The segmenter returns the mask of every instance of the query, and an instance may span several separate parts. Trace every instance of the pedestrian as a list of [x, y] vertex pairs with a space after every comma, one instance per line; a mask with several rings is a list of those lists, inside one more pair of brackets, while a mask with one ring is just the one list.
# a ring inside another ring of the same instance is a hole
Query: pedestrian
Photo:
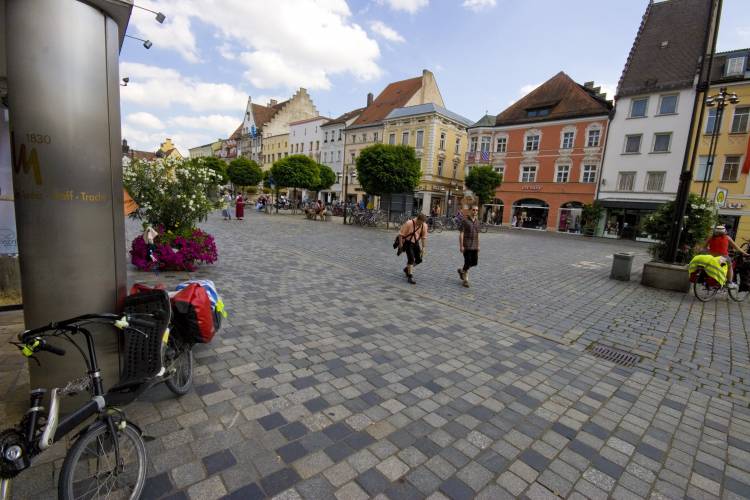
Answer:
[[478, 214], [478, 206], [473, 206], [470, 211], [470, 215], [464, 219], [459, 227], [459, 251], [463, 254], [464, 260], [463, 268], [458, 268], [457, 271], [464, 287], [469, 288], [468, 272], [470, 268], [478, 265], [479, 241], [479, 223], [477, 218]]
[[243, 220], [244, 216], [244, 208], [245, 202], [241, 192], [237, 196], [235, 202], [235, 216], [237, 220]]
[[231, 220], [231, 216], [230, 207], [233, 202], [233, 197], [229, 192], [225, 192], [222, 198], [222, 215], [224, 221]]
[[518, 219], [516, 215], [515, 214], [512, 216], [511, 227], [516, 227], [518, 223]]
[[415, 217], [408, 220], [402, 225], [399, 232], [398, 243], [399, 253], [404, 252], [407, 258], [407, 265], [403, 270], [409, 283], [417, 284], [413, 277], [413, 267], [421, 263], [424, 256], [428, 231], [428, 227], [425, 214], [421, 213]]

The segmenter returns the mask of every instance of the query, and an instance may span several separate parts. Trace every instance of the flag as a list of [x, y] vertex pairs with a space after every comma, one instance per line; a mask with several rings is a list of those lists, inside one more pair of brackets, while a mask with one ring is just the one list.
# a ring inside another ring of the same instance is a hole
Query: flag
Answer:
[[251, 135], [253, 138], [256, 137], [256, 129], [255, 125], [252, 125], [251, 128]]
[[489, 151], [481, 151], [481, 161], [489, 161]]

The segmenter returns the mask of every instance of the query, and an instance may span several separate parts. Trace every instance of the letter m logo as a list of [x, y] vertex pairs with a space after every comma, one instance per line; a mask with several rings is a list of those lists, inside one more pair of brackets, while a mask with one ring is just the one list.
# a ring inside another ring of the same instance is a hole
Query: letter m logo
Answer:
[[26, 144], [21, 144], [17, 155], [15, 154], [16, 150], [13, 134], [11, 132], [11, 147], [13, 155], [12, 159], [14, 173], [19, 174], [22, 170], [25, 175], [32, 171], [36, 184], [41, 185], [42, 183], [42, 177], [37, 153], [35, 148], [31, 148], [28, 158], [26, 154]]

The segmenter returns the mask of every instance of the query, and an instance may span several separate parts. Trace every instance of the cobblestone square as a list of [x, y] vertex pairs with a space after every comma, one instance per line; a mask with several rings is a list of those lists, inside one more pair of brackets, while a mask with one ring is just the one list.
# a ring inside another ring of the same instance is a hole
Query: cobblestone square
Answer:
[[[409, 498], [747, 498], [750, 494], [750, 411], [748, 407], [748, 308], [722, 298], [703, 305], [690, 296], [640, 287], [638, 269], [648, 258], [645, 245], [514, 230], [481, 235], [480, 266], [471, 272], [471, 289], [462, 288], [455, 270], [461, 263], [455, 231], [430, 235], [425, 263], [416, 268], [417, 286], [407, 284], [391, 245], [395, 232], [340, 225], [342, 221], [313, 222], [297, 216], [252, 214], [243, 222], [225, 222], [213, 214], [203, 226], [218, 239], [220, 261], [191, 275], [215, 280], [230, 314], [213, 343], [196, 347], [195, 389], [180, 399], [158, 386], [127, 408], [127, 415], [148, 434], [149, 477], [143, 498], [302, 498], [306, 499]], [[0, 414], [5, 422], [17, 419], [27, 391], [20, 356], [3, 347], [0, 373], [3, 396]], [[64, 451], [59, 446], [15, 483], [15, 498], [56, 498], [56, 477]], [[639, 354], [643, 360], [631, 369], [619, 366], [585, 352], [593, 341]], [[636, 252], [633, 282], [608, 280], [612, 253], [622, 250]], [[148, 274], [130, 271], [131, 281], [162, 282], [171, 287], [188, 276], [183, 273]], [[4, 315], [0, 324], [5, 339], [13, 332], [12, 315]], [[129, 222], [131, 238], [139, 226]]]

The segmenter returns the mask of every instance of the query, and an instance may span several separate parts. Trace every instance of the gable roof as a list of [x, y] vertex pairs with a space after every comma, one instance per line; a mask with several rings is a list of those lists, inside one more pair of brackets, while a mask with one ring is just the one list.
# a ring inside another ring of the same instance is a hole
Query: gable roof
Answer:
[[269, 122], [290, 100], [286, 100], [271, 106], [265, 106], [253, 103], [251, 103], [251, 107], [256, 128], [256, 129], [261, 130], [263, 126]]
[[243, 123], [240, 123], [240, 124], [235, 130], [229, 137], [228, 139], [231, 140], [238, 140], [241, 138], [242, 132], [242, 127]]
[[345, 123], [351, 119], [355, 118], [363, 112], [367, 108], [363, 107], [348, 112], [343, 114], [332, 120], [324, 124], [323, 127], [336, 124]]
[[422, 87], [423, 77], [418, 77], [391, 83], [382, 91], [372, 103], [366, 107], [356, 120], [352, 123], [351, 127], [358, 127], [372, 125], [380, 123], [393, 109], [404, 107], [411, 98]]
[[126, 155], [133, 159], [150, 161], [156, 159], [158, 156], [156, 152], [152, 152], [132, 149], [130, 149]]
[[705, 51], [704, 43], [709, 19], [711, 15], [711, 0], [668, 0], [657, 3], [649, 3], [624, 68], [618, 86], [616, 98], [644, 93], [687, 88], [692, 86], [697, 72], [699, 60]]
[[[565, 73], [561, 71], [502, 112], [496, 117], [495, 126], [500, 126], [548, 121], [602, 115], [608, 115], [612, 107], [612, 103], [603, 99], [593, 88], [585, 87], [576, 83]], [[550, 108], [549, 113], [543, 116], [528, 116], [528, 111], [541, 108]]]
[[435, 113], [459, 123], [467, 127], [471, 125], [472, 121], [445, 108], [433, 103], [426, 103], [405, 107], [395, 109], [389, 113], [386, 119], [396, 119], [411, 116], [421, 115], [431, 113]]

